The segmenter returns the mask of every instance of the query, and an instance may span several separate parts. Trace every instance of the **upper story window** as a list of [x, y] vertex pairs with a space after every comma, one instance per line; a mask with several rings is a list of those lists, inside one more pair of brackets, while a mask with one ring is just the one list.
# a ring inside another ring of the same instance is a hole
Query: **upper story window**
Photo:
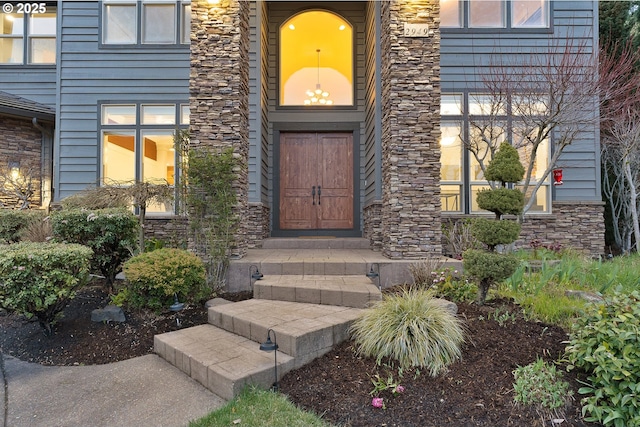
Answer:
[[190, 35], [191, 10], [190, 1], [150, 0], [144, 1], [111, 0], [103, 2], [102, 19], [102, 43], [108, 45], [185, 44], [189, 43]]
[[0, 64], [56, 64], [56, 6], [43, 3], [24, 3], [5, 3], [3, 8], [4, 12], [0, 17]]
[[440, 15], [442, 28], [510, 28], [514, 29], [531, 28], [548, 28], [550, 24], [549, 0], [440, 0]]
[[319, 10], [312, 10], [297, 14], [282, 24], [280, 28], [280, 48], [279, 52], [280, 64], [279, 101], [281, 106], [307, 106], [311, 107], [350, 106], [354, 104], [353, 73], [353, 29], [350, 23], [335, 13]]

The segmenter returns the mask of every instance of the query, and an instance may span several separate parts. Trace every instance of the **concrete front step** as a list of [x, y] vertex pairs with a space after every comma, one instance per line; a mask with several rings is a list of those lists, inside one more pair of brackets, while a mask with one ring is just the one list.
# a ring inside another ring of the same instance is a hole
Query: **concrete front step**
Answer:
[[307, 236], [309, 237], [286, 238], [269, 238], [262, 241], [262, 249], [370, 249], [370, 243], [368, 239], [362, 238], [339, 238], [316, 236]]
[[381, 300], [381, 292], [368, 277], [361, 275], [339, 276], [313, 275], [283, 275], [279, 276], [266, 276], [262, 279], [254, 282], [254, 298], [259, 299], [274, 300], [316, 304], [362, 308], [368, 307], [373, 303]]
[[264, 342], [267, 337], [267, 332], [269, 328], [275, 332], [280, 351], [295, 358], [293, 367], [298, 368], [329, 351], [335, 346], [348, 338], [348, 330], [352, 323], [360, 314], [362, 310], [357, 308], [257, 299], [253, 299], [209, 308], [209, 323], [220, 328], [256, 342]]
[[[154, 351], [160, 356], [220, 397], [229, 400], [238, 394], [245, 385], [252, 384], [268, 389], [274, 382], [274, 353], [261, 351], [258, 343], [208, 324], [162, 334], [154, 336]], [[277, 355], [278, 373], [279, 378], [294, 368], [294, 358], [279, 351]]]

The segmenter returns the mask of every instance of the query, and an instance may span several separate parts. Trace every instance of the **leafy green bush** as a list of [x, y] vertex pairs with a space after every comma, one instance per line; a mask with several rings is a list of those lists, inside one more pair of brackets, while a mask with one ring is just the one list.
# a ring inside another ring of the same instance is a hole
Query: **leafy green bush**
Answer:
[[351, 332], [356, 344], [358, 353], [368, 357], [375, 357], [379, 364], [385, 356], [397, 360], [400, 369], [415, 367], [426, 367], [432, 376], [436, 376], [459, 358], [461, 353], [460, 346], [464, 340], [464, 332], [461, 321], [444, 307], [442, 303], [434, 299], [431, 292], [417, 289], [411, 289], [397, 295], [387, 296], [371, 308], [364, 310], [361, 316], [353, 322]]
[[0, 212], [0, 243], [5, 242], [10, 243], [19, 241], [23, 230], [29, 226], [33, 222], [42, 220], [45, 216], [44, 211], [30, 210], [8, 210], [2, 209]]
[[590, 385], [579, 389], [579, 393], [589, 395], [582, 400], [583, 414], [590, 414], [584, 420], [598, 422], [608, 426], [623, 427], [640, 425], [640, 292], [634, 291], [628, 295], [618, 294], [598, 305], [593, 310], [577, 319], [572, 329], [569, 344], [566, 348], [566, 353], [569, 363], [568, 369], [581, 368], [587, 373]]
[[495, 213], [499, 216], [507, 214], [518, 215], [522, 212], [524, 205], [524, 195], [519, 189], [500, 188], [495, 189], [486, 189], [478, 191], [476, 199], [479, 207], [481, 208]]
[[500, 182], [503, 186], [507, 183], [511, 183], [520, 181], [524, 178], [525, 170], [520, 161], [517, 149], [507, 142], [502, 142], [492, 161], [489, 164], [486, 171], [486, 176], [487, 180]]
[[448, 267], [439, 271], [432, 275], [432, 288], [436, 296], [452, 301], [459, 302], [465, 302], [472, 301], [477, 294], [477, 286], [469, 280], [457, 270]]
[[514, 221], [502, 221], [483, 218], [479, 218], [472, 224], [472, 233], [477, 239], [485, 244], [492, 250], [498, 245], [502, 244], [503, 245], [511, 243], [518, 239], [521, 229], [520, 224]]
[[567, 382], [562, 379], [562, 374], [556, 370], [555, 365], [546, 363], [543, 359], [538, 358], [535, 362], [525, 366], [516, 368], [513, 372], [514, 378], [514, 398], [515, 402], [534, 407], [543, 420], [547, 420], [551, 418], [563, 418], [562, 414], [563, 410], [568, 404], [572, 398], [572, 392]]
[[519, 259], [512, 254], [503, 254], [471, 249], [466, 251], [463, 256], [465, 272], [478, 281], [478, 303], [484, 303], [491, 284], [507, 278], [516, 271], [519, 264]]
[[75, 297], [75, 291], [84, 285], [88, 277], [89, 263], [92, 253], [90, 249], [84, 246], [75, 244], [64, 244], [23, 242], [10, 245], [0, 245], [0, 305], [6, 308], [29, 317], [36, 316], [45, 331], [50, 332], [51, 326], [71, 298]]
[[204, 264], [197, 256], [185, 250], [169, 248], [164, 248], [140, 254], [127, 261], [124, 266], [124, 271], [126, 279], [126, 287], [120, 291], [114, 302], [119, 303], [124, 303], [136, 308], [147, 308], [158, 311], [171, 305], [175, 293], [182, 302], [198, 302], [210, 296], [211, 291], [206, 282], [206, 276]]
[[113, 282], [116, 275], [121, 269], [123, 263], [130, 257], [135, 246], [138, 228], [138, 221], [134, 214], [129, 211], [121, 209], [105, 209], [90, 211], [82, 210], [65, 210], [53, 213], [51, 217], [55, 240], [62, 242], [83, 244], [88, 246], [92, 249], [94, 254], [91, 261], [92, 270], [103, 275], [110, 286]]
[[475, 237], [483, 243], [488, 246], [489, 252], [472, 249], [465, 251], [463, 255], [463, 265], [466, 273], [478, 280], [478, 304], [484, 304], [490, 286], [495, 283], [507, 278], [515, 271], [518, 265], [518, 259], [512, 254], [502, 254], [494, 252], [498, 244], [507, 244], [516, 240], [520, 231], [520, 225], [508, 220], [502, 220], [502, 215], [506, 213], [520, 215], [523, 208], [523, 196], [519, 190], [506, 188], [506, 183], [514, 183], [521, 180], [524, 174], [524, 169], [519, 160], [517, 150], [508, 143], [503, 142], [494, 157], [489, 164], [486, 172], [487, 180], [500, 182], [501, 187], [480, 192], [477, 197], [479, 207], [495, 213], [495, 220], [480, 219], [475, 222], [472, 231]]

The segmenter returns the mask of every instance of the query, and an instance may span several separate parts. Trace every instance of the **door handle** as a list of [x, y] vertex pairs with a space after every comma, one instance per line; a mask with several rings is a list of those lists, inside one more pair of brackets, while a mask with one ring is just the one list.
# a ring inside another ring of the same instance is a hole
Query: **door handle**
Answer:
[[322, 204], [321, 203], [320, 199], [321, 195], [321, 186], [318, 186], [318, 205]]
[[312, 204], [315, 205], [315, 201], [316, 187], [314, 186], [312, 186], [312, 200], [313, 200]]

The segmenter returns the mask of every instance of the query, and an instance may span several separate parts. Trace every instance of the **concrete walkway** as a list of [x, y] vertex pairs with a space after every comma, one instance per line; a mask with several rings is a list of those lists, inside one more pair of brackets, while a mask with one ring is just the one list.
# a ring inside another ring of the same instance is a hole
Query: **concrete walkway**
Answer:
[[157, 356], [149, 355], [111, 364], [88, 366], [45, 366], [25, 362], [2, 354], [0, 376], [0, 427], [162, 427], [178, 427], [187, 426], [190, 420], [198, 419], [221, 406], [226, 402]]

